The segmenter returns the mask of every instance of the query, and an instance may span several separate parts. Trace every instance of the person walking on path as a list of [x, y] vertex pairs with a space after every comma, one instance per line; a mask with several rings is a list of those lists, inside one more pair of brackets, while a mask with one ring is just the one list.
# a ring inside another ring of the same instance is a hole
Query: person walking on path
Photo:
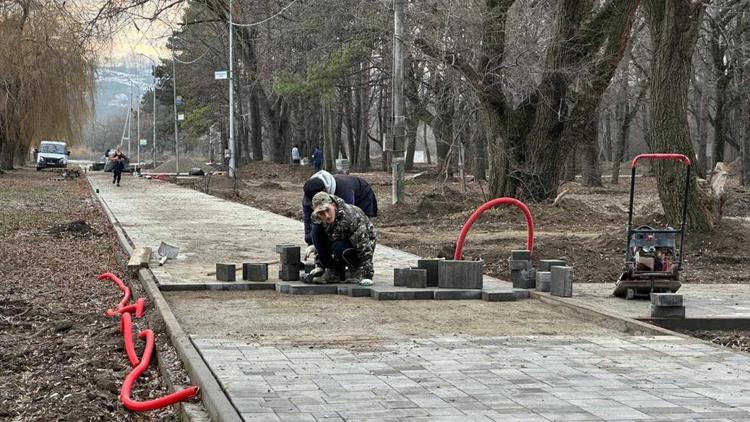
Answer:
[[314, 269], [306, 281], [318, 284], [336, 283], [341, 281], [368, 286], [373, 284], [372, 279], [374, 272], [372, 259], [376, 245], [376, 233], [370, 220], [361, 209], [353, 205], [345, 203], [343, 199], [325, 192], [319, 192], [312, 197], [313, 217], [313, 222], [320, 225], [322, 230], [316, 232], [314, 242], [319, 245], [318, 254], [318, 259], [320, 266]]
[[292, 149], [291, 151], [292, 159], [292, 163], [295, 164], [300, 164], [300, 153], [298, 145], [295, 144]]
[[122, 146], [118, 145], [115, 151], [112, 155], [113, 165], [112, 169], [113, 173], [113, 181], [112, 183], [119, 187], [120, 185], [121, 175], [124, 170], [125, 166], [125, 161], [127, 157], [125, 155], [121, 150]]
[[314, 168], [316, 172], [321, 170], [323, 161], [323, 154], [319, 146], [316, 146], [316, 147], [312, 155], [312, 159]]
[[367, 181], [355, 176], [340, 174], [333, 175], [325, 170], [321, 170], [311, 176], [305, 183], [303, 187], [303, 197], [302, 201], [305, 241], [308, 246], [304, 253], [305, 260], [315, 257], [318, 244], [314, 244], [314, 238], [320, 239], [325, 238], [321, 226], [312, 221], [313, 210], [312, 199], [318, 192], [325, 192], [335, 195], [348, 204], [354, 205], [362, 210], [367, 217], [371, 219], [378, 215], [378, 207], [375, 193]]

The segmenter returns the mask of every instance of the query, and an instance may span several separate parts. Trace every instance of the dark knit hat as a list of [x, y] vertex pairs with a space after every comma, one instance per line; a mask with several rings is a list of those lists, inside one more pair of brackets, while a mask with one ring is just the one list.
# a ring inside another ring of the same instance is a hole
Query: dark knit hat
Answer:
[[325, 191], [325, 186], [323, 182], [320, 178], [315, 177], [307, 180], [303, 187], [305, 203], [309, 204], [312, 198], [319, 192]]

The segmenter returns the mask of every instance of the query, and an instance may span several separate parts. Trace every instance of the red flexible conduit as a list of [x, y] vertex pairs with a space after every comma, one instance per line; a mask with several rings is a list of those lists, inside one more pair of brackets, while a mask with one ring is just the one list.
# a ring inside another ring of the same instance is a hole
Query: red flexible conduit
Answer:
[[166, 396], [155, 399], [140, 402], [136, 401], [131, 398], [131, 391], [134, 384], [138, 378], [148, 367], [154, 348], [154, 335], [152, 330], [147, 329], [139, 332], [139, 338], [145, 338], [146, 344], [140, 363], [132, 369], [125, 379], [120, 394], [120, 399], [126, 409], [133, 411], [141, 412], [159, 409], [193, 397], [198, 393], [199, 388], [195, 386], [191, 386], [170, 394]]
[[[115, 309], [118, 310], [125, 306], [129, 301], [131, 297], [131, 292], [129, 288], [118, 277], [113, 274], [108, 272], [109, 273], [104, 273], [98, 276], [97, 279], [100, 280], [108, 279], [113, 281], [123, 292], [123, 297]], [[108, 316], [114, 316], [109, 314], [110, 312], [114, 312], [112, 309], [107, 311]]]
[[132, 321], [131, 316], [129, 312], [124, 312], [121, 316], [121, 332], [123, 337], [126, 353], [132, 367], [136, 366], [140, 363], [134, 346], [132, 334]]
[[534, 227], [533, 218], [527, 206], [522, 202], [514, 198], [504, 197], [500, 197], [489, 201], [481, 206], [471, 215], [462, 228], [456, 243], [456, 247], [454, 255], [454, 260], [462, 260], [463, 249], [465, 238], [469, 230], [476, 220], [487, 210], [496, 206], [508, 204], [513, 205], [521, 210], [524, 214], [527, 224], [527, 249], [533, 254], [534, 234]]
[[106, 313], [109, 317], [120, 315], [120, 327], [129, 361], [133, 369], [126, 377], [121, 390], [120, 399], [126, 409], [137, 412], [143, 412], [162, 408], [190, 398], [196, 395], [200, 389], [196, 386], [191, 386], [163, 397], [142, 402], [135, 401], [131, 397], [132, 388], [136, 380], [149, 366], [154, 346], [154, 336], [152, 331], [147, 329], [139, 333], [139, 338], [146, 338], [146, 346], [141, 360], [137, 355], [133, 341], [132, 331], [133, 327], [131, 312], [135, 312], [136, 317], [141, 318], [145, 313], [145, 298], [138, 298], [134, 304], [127, 305], [131, 297], [131, 291], [118, 277], [111, 273], [104, 273], [98, 276], [99, 280], [108, 279], [114, 281], [123, 293], [123, 298], [114, 309], [109, 309]]

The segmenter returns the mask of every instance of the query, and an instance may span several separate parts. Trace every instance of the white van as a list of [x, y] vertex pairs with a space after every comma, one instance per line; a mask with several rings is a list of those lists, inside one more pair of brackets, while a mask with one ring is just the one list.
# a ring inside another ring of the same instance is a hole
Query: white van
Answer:
[[38, 149], [36, 153], [36, 167], [37, 171], [41, 170], [47, 167], [59, 167], [66, 168], [67, 166], [68, 157], [70, 153], [65, 142], [57, 141], [41, 141]]

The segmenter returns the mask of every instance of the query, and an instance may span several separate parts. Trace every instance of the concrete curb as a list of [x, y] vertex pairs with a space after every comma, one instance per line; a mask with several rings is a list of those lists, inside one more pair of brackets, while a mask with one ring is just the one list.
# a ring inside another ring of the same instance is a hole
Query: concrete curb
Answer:
[[642, 335], [646, 334], [655, 335], [665, 335], [676, 336], [686, 338], [693, 338], [683, 334], [669, 330], [663, 328], [609, 312], [583, 303], [575, 299], [555, 297], [550, 294], [536, 291], [530, 291], [531, 297], [551, 306], [556, 310], [564, 314], [581, 317], [585, 320], [603, 327], [635, 335]]
[[[215, 377], [187, 335], [182, 329], [158, 287], [150, 269], [144, 268], [138, 271], [141, 284], [165, 325], [170, 340], [190, 377], [201, 389], [201, 398], [211, 419], [215, 421], [242, 421], [241, 417], [219, 385]], [[107, 205], [96, 192], [89, 178], [86, 177], [92, 195], [102, 207], [108, 219], [115, 229], [120, 245], [128, 254], [132, 253], [134, 245], [125, 233]], [[197, 415], [194, 408], [189, 410], [186, 405], [180, 402], [178, 410], [182, 419], [195, 420], [203, 420], [202, 415]]]

